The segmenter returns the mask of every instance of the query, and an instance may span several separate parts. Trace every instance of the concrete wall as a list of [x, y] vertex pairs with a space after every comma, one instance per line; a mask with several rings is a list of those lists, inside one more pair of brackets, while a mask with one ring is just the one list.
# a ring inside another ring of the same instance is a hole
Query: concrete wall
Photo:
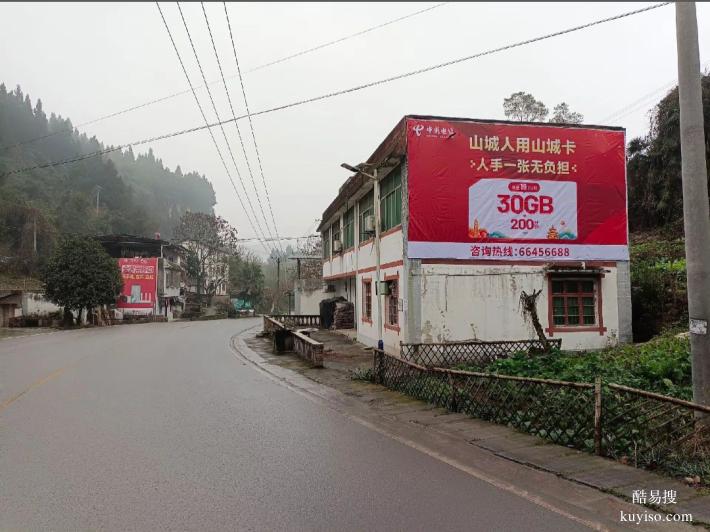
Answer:
[[294, 314], [312, 315], [319, 314], [320, 310], [319, 304], [324, 299], [331, 296], [323, 292], [323, 281], [320, 279], [301, 279], [296, 281], [294, 288]]
[[50, 313], [63, 310], [61, 308], [45, 298], [43, 294], [39, 293], [25, 292], [22, 297], [22, 315], [46, 315]]
[[[340, 254], [332, 255], [331, 260], [323, 260], [323, 283], [335, 286], [336, 291], [324, 294], [320, 298], [342, 296], [355, 303], [357, 337], [358, 341], [369, 346], [376, 346], [379, 338], [377, 331], [377, 302], [374, 285], [375, 275], [376, 255], [372, 239], [369, 239]], [[382, 234], [380, 247], [381, 259], [381, 280], [398, 276], [399, 282], [399, 299], [406, 299], [407, 284], [404, 278], [403, 259], [403, 240], [401, 227], [399, 226]], [[405, 321], [405, 310], [399, 311], [399, 329], [386, 327], [385, 296], [381, 296], [383, 315], [383, 340], [387, 351], [399, 352], [399, 342], [403, 341], [406, 332]], [[372, 310], [372, 322], [363, 320], [363, 294], [362, 287], [363, 279], [371, 279], [373, 283]], [[359, 234], [356, 217], [356, 235]]]
[[[543, 328], [549, 328], [548, 308], [549, 300], [547, 273], [543, 265], [514, 265], [426, 264], [411, 267], [411, 283], [420, 293], [420, 297], [409, 299], [409, 319], [419, 326], [409, 327], [411, 341], [417, 341], [414, 335], [419, 334], [422, 342], [439, 342], [451, 340], [477, 339], [486, 340], [510, 340], [532, 338], [536, 336], [531, 322], [524, 317], [519, 302], [521, 292], [543, 289], [537, 301], [538, 314]], [[618, 268], [608, 266], [600, 281], [602, 298], [601, 313], [605, 330], [599, 331], [547, 331], [553, 337], [561, 337], [563, 349], [578, 350], [604, 348], [626, 338], [626, 330], [620, 332], [619, 325]]]

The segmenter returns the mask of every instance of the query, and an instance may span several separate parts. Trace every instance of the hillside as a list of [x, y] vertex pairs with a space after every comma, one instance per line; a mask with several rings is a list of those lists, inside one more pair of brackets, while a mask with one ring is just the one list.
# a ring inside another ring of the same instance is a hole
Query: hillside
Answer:
[[[31, 274], [48, 254], [57, 238], [62, 233], [98, 234], [103, 233], [126, 233], [151, 236], [156, 232], [167, 238], [181, 213], [187, 211], [213, 213], [215, 194], [211, 184], [204, 176], [194, 172], [184, 174], [179, 166], [173, 171], [167, 168], [152, 152], [136, 155], [130, 150], [114, 152], [102, 158], [89, 158], [77, 163], [19, 173], [0, 178], [0, 270]], [[67, 159], [105, 148], [95, 136], [90, 138], [74, 129], [70, 119], [51, 113], [48, 118], [39, 99], [34, 103], [19, 87], [9, 92], [3, 83], [0, 87], [0, 174], [29, 166]], [[97, 193], [99, 197], [98, 212], [96, 206]]]

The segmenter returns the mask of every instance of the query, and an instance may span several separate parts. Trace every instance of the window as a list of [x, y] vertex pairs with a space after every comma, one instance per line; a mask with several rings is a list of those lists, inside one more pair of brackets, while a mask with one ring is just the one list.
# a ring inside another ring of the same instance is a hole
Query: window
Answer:
[[381, 230], [386, 231], [401, 224], [402, 201], [401, 188], [401, 171], [399, 167], [388, 174], [380, 183], [381, 223]]
[[371, 279], [363, 279], [363, 294], [362, 315], [363, 321], [370, 322], [371, 324], [372, 316], [372, 284]]
[[345, 249], [352, 248], [354, 245], [354, 207], [352, 207], [344, 214], [343, 229], [344, 236], [343, 247]]
[[365, 232], [365, 219], [370, 216], [374, 216], [374, 193], [372, 190], [362, 198], [359, 203], [359, 242], [363, 242], [373, 237], [372, 233]]
[[[332, 236], [333, 248], [333, 254], [336, 254], [335, 243], [337, 241], [341, 241], [340, 232], [340, 226], [339, 222], [338, 222], [331, 227]], [[342, 246], [342, 241], [341, 244]]]
[[598, 292], [596, 279], [576, 279], [561, 277], [551, 277], [551, 284], [552, 324], [557, 327], [592, 327], [598, 324], [597, 308]]
[[323, 257], [328, 260], [330, 257], [330, 227], [322, 233], [322, 239]]
[[389, 294], [386, 299], [387, 305], [387, 324], [391, 326], [398, 326], [398, 318], [399, 314], [398, 305], [398, 280], [388, 280], [389, 290]]

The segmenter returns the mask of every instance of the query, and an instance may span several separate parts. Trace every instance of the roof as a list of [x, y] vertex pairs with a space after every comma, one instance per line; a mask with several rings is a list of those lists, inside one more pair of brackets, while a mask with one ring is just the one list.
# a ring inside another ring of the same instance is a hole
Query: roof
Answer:
[[[586, 124], [565, 124], [532, 122], [514, 121], [494, 119], [484, 119], [427, 115], [405, 115], [397, 124], [367, 160], [366, 162], [372, 164], [378, 164], [390, 157], [403, 157], [406, 153], [406, 123], [407, 119], [426, 120], [439, 120], [453, 122], [467, 122], [524, 125], [567, 128], [600, 129], [625, 132], [625, 128], [621, 127]], [[363, 185], [369, 179], [358, 173], [349, 177], [340, 188], [337, 196], [324, 211], [317, 232], [321, 231], [330, 219]]]
[[[405, 155], [406, 149], [406, 120], [409, 116], [404, 116], [397, 124], [372, 154], [365, 162], [371, 164], [377, 164], [381, 163], [390, 157], [401, 157]], [[340, 188], [339, 193], [324, 212], [321, 218], [321, 222], [317, 230], [320, 232], [323, 227], [341, 206], [346, 203], [348, 199], [368, 181], [368, 178], [359, 173], [351, 175]]]
[[165, 240], [125, 234], [114, 234], [110, 235], [102, 235], [95, 238], [102, 243], [112, 243], [130, 245], [167, 245], [171, 243]]

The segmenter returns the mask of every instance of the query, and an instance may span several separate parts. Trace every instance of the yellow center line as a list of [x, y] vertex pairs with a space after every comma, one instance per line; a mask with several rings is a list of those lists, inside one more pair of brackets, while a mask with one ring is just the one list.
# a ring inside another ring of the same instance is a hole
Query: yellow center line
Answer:
[[0, 404], [0, 413], [20, 398], [30, 391], [60, 376], [63, 372], [79, 363], [83, 359], [79, 359], [73, 363], [57, 370], [50, 374], [38, 380], [22, 391]]

